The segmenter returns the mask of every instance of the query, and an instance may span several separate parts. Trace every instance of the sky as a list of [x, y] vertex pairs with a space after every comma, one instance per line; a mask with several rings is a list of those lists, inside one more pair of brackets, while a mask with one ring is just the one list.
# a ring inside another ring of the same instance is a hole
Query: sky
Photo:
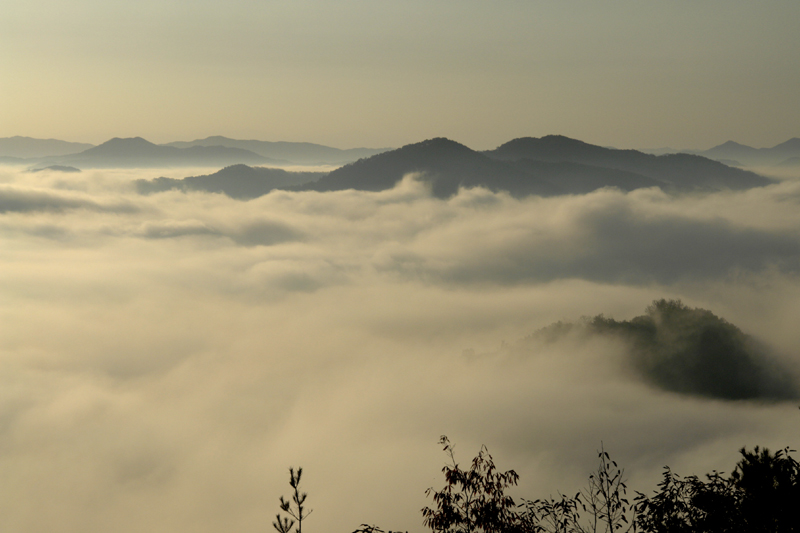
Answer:
[[462, 190], [450, 199], [438, 199], [413, 175], [387, 191], [275, 192], [246, 202], [207, 192], [136, 194], [134, 179], [197, 174], [201, 169], [99, 169], [70, 174], [0, 167], [0, 472], [0, 527], [23, 533], [271, 531], [280, 496], [289, 495], [289, 466], [301, 466], [311, 514], [303, 531], [352, 531], [365, 522], [396, 531], [423, 532], [421, 507], [432, 504], [424, 490], [445, 485], [441, 470], [447, 459], [436, 441], [447, 434], [464, 465], [486, 444], [500, 470], [515, 469], [522, 479], [513, 496], [532, 499], [580, 490], [593, 468], [601, 445], [624, 468], [630, 491], [653, 492], [666, 464], [682, 475], [732, 470], [742, 446], [797, 447], [800, 437], [797, 401], [734, 401], [665, 391], [648, 383], [629, 363], [630, 346], [613, 336], [566, 335], [548, 339], [534, 333], [557, 322], [579, 323], [585, 315], [630, 320], [659, 298], [681, 299], [686, 305], [710, 310], [768, 347], [780, 374], [798, 385], [800, 338], [796, 322], [800, 307], [800, 176], [748, 191], [672, 196], [651, 188], [626, 193], [606, 188], [586, 195], [517, 198], [481, 189]]
[[796, 29], [800, 6], [795, 0], [717, 0], [513, 1], [445, 0], [436, 2], [367, 0], [273, 2], [232, 1], [0, 0], [0, 71], [0, 137], [19, 135], [99, 144], [112, 137], [140, 136], [159, 143], [223, 135], [234, 138], [314, 142], [337, 147], [395, 147], [443, 135], [477, 149], [491, 149], [514, 137], [562, 134], [595, 144], [625, 148], [708, 148], [731, 140], [757, 147], [773, 146], [799, 134], [800, 42]]

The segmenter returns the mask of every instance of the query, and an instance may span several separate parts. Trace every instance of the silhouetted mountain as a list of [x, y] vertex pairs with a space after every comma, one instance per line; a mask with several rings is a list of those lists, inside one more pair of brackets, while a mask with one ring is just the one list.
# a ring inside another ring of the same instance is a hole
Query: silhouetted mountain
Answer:
[[5, 156], [19, 158], [37, 158], [51, 156], [57, 156], [77, 153], [93, 147], [93, 144], [70, 142], [53, 139], [40, 139], [18, 136], [12, 137], [0, 138], [0, 156]]
[[140, 179], [135, 182], [137, 190], [140, 194], [149, 194], [170, 190], [220, 192], [236, 199], [251, 199], [266, 194], [274, 189], [295, 186], [318, 179], [326, 173], [314, 172], [289, 172], [282, 169], [272, 168], [251, 167], [241, 164], [225, 167], [214, 174], [188, 177], [181, 179], [176, 179], [161, 177], [151, 180]]
[[775, 154], [776, 157], [800, 157], [800, 138], [795, 137], [783, 143], [777, 145], [770, 149], [768, 149], [771, 154]]
[[736, 161], [742, 163], [759, 157], [759, 150], [755, 148], [737, 143], [733, 141], [728, 141], [722, 144], [705, 151], [696, 152], [698, 155], [719, 161], [728, 160]]
[[698, 154], [718, 161], [729, 160], [735, 160], [741, 164], [751, 166], [768, 165], [779, 165], [788, 159], [800, 156], [800, 138], [794, 138], [770, 148], [755, 148], [730, 141], [705, 151], [697, 152]]
[[376, 149], [362, 148], [346, 149], [344, 150], [312, 143], [298, 142], [273, 142], [254, 140], [238, 140], [220, 136], [213, 136], [204, 139], [200, 139], [188, 142], [174, 142], [163, 145], [172, 147], [185, 148], [195, 146], [221, 146], [244, 149], [275, 160], [290, 163], [311, 165], [326, 164], [343, 164], [390, 150], [386, 148]]
[[587, 165], [630, 172], [664, 183], [664, 188], [681, 191], [731, 189], [743, 189], [767, 185], [773, 182], [754, 173], [730, 167], [700, 156], [688, 154], [670, 154], [658, 156], [644, 153], [634, 150], [621, 150], [604, 148], [561, 136], [552, 135], [540, 138], [520, 138], [510, 141], [491, 151], [483, 152], [487, 155], [502, 161], [512, 161], [526, 159], [555, 163], [563, 162]]
[[614, 187], [625, 191], [629, 191], [640, 188], [657, 187], [664, 188], [667, 184], [665, 182], [627, 171], [567, 162], [551, 162], [523, 159], [513, 162], [513, 165], [531, 175], [555, 184], [565, 191], [571, 194], [585, 194], [604, 187]]
[[407, 174], [420, 171], [422, 178], [431, 183], [433, 194], [442, 199], [455, 194], [459, 187], [469, 187], [482, 186], [494, 191], [504, 190], [518, 196], [531, 195], [552, 195], [567, 192], [549, 181], [536, 177], [512, 164], [490, 158], [463, 145], [444, 138], [437, 138], [406, 146], [357, 161], [335, 170], [316, 182], [307, 184], [299, 189], [305, 190], [328, 191], [350, 189], [377, 191], [391, 188]]
[[272, 160], [246, 150], [219, 146], [179, 148], [157, 145], [139, 137], [134, 138], [114, 138], [102, 144], [79, 153], [55, 158], [44, 158], [48, 163], [77, 165], [84, 168], [101, 167], [132, 167], [137, 168], [172, 166], [221, 166], [241, 163], [258, 164], [268, 163]]

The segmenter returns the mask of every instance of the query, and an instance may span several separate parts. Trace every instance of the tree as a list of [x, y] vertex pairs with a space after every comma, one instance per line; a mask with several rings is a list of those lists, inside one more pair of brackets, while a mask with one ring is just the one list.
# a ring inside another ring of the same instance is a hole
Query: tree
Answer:
[[662, 480], [658, 485], [659, 489], [653, 497], [647, 497], [641, 493], [636, 497], [637, 525], [641, 531], [649, 533], [687, 533], [702, 532], [711, 533], [736, 532], [741, 523], [739, 495], [730, 479], [716, 471], [706, 475], [706, 482], [695, 476], [681, 478], [665, 466]]
[[[571, 498], [561, 494], [559, 498], [540, 499], [532, 501], [524, 500], [520, 507], [524, 508], [521, 518], [524, 531], [535, 533], [614, 533], [635, 530], [635, 521], [629, 517], [634, 510], [627, 500], [627, 487], [623, 476], [624, 472], [602, 447], [598, 453], [599, 463], [597, 470], [590, 475], [587, 487]], [[582, 517], [581, 511], [587, 514]]]
[[307, 497], [307, 493], [301, 493], [299, 488], [301, 476], [303, 471], [301, 467], [296, 470], [290, 467], [290, 485], [293, 489], [293, 494], [291, 500], [286, 500], [282, 495], [280, 498], [280, 509], [289, 515], [291, 518], [283, 516], [279, 513], [276, 516], [276, 520], [272, 526], [280, 533], [289, 533], [296, 522], [297, 526], [295, 533], [302, 533], [302, 522], [307, 516], [311, 514], [312, 510], [305, 511], [304, 503]]
[[453, 447], [446, 436], [442, 436], [439, 442], [451, 460], [442, 470], [445, 476], [446, 484], [439, 492], [430, 487], [425, 494], [432, 497], [436, 508], [422, 508], [423, 523], [434, 532], [461, 533], [504, 533], [517, 530], [520, 526], [515, 501], [504, 493], [506, 488], [517, 485], [518, 476], [513, 470], [498, 472], [486, 447], [482, 446], [478, 454], [473, 460], [469, 470], [461, 469], [455, 459]]
[[800, 512], [796, 509], [800, 503], [800, 464], [789, 455], [791, 450], [787, 448], [774, 453], [756, 446], [753, 451], [747, 451], [744, 447], [740, 451], [742, 458], [731, 475], [731, 482], [740, 493], [741, 518], [747, 530], [756, 533], [762, 532], [779, 533], [800, 531]]
[[740, 450], [742, 457], [729, 477], [716, 471], [706, 475], [705, 481], [695, 476], [681, 478], [666, 468], [658, 491], [651, 498], [639, 493], [636, 499], [637, 524], [644, 533], [787, 533], [800, 532], [800, 512], [796, 511], [800, 499], [800, 464], [789, 455], [790, 449], [785, 449], [774, 453], [757, 447], [751, 452], [744, 449]]

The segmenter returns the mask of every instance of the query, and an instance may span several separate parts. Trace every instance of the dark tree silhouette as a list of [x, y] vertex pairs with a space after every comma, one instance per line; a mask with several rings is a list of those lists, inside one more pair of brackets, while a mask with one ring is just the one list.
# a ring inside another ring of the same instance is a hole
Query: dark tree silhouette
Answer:
[[800, 464], [789, 455], [790, 450], [786, 449], [773, 453], [766, 449], [756, 447], [752, 452], [742, 449], [742, 457], [730, 477], [715, 471], [707, 475], [705, 481], [695, 476], [681, 478], [666, 468], [658, 491], [651, 498], [641, 494], [637, 497], [637, 524], [642, 531], [656, 533], [790, 533], [800, 531]]
[[[524, 500], [518, 505], [504, 492], [518, 483], [519, 477], [514, 470], [498, 471], [486, 447], [482, 446], [468, 469], [462, 469], [455, 460], [454, 447], [445, 435], [439, 441], [450, 460], [442, 469], [446, 483], [442, 490], [426, 489], [426, 495], [432, 497], [435, 506], [422, 508], [423, 524], [437, 533], [800, 533], [800, 464], [791, 456], [788, 447], [773, 454], [767, 448], [740, 449], [742, 457], [729, 476], [714, 470], [703, 479], [696, 476], [680, 477], [667, 467], [655, 493], [651, 497], [638, 492], [633, 504], [628, 501], [624, 472], [603, 448], [598, 452], [599, 466], [590, 476], [587, 486], [573, 497], [563, 495], [535, 500]], [[294, 490], [292, 501], [280, 497], [280, 507], [289, 517], [278, 516], [273, 525], [279, 533], [292, 533], [292, 527], [297, 523], [296, 533], [301, 533], [302, 520], [310, 514], [303, 506], [307, 495], [299, 490], [302, 469], [290, 469], [290, 484]], [[363, 524], [353, 533], [385, 533], [383, 529], [374, 525]]]
[[304, 503], [307, 497], [307, 493], [301, 493], [299, 487], [301, 477], [303, 469], [300, 466], [295, 472], [294, 468], [289, 468], [290, 474], [290, 485], [293, 489], [293, 494], [290, 500], [286, 500], [282, 495], [280, 498], [280, 509], [289, 515], [291, 518], [277, 514], [273, 527], [280, 533], [290, 533], [293, 526], [297, 523], [296, 533], [302, 533], [302, 522], [307, 516], [311, 514], [312, 510], [305, 510]]
[[627, 486], [623, 477], [624, 472], [602, 447], [598, 454], [599, 464], [597, 470], [590, 475], [587, 486], [571, 498], [562, 494], [557, 498], [550, 498], [531, 501], [523, 499], [521, 520], [524, 532], [541, 533], [608, 533], [627, 532], [635, 529], [635, 521], [632, 516], [634, 509], [627, 499]]
[[424, 522], [433, 532], [464, 533], [616, 533], [634, 530], [633, 509], [626, 497], [627, 488], [623, 476], [623, 471], [603, 448], [598, 454], [599, 462], [598, 470], [590, 475], [587, 487], [572, 498], [562, 495], [555, 499], [524, 500], [517, 506], [511, 496], [505, 495], [505, 490], [517, 484], [518, 476], [513, 470], [498, 472], [485, 445], [481, 448], [468, 470], [461, 469], [455, 460], [453, 446], [444, 435], [440, 440], [451, 461], [443, 469], [447, 485], [440, 491], [427, 490], [426, 494], [433, 497], [436, 509], [427, 507], [422, 510]]
[[772, 532], [779, 533], [800, 531], [800, 464], [789, 455], [790, 450], [786, 448], [773, 454], [767, 448], [760, 450], [757, 445], [752, 452], [741, 449], [742, 458], [731, 476], [731, 481], [740, 493], [741, 516], [747, 530], [753, 532]]
[[482, 446], [478, 454], [473, 460], [469, 469], [463, 470], [455, 460], [453, 447], [446, 436], [442, 436], [439, 442], [451, 460], [443, 469], [446, 481], [445, 486], [439, 492], [430, 487], [425, 494], [432, 497], [436, 508], [422, 508], [423, 523], [434, 532], [463, 533], [481, 532], [486, 533], [503, 533], [518, 529], [519, 521], [514, 500], [505, 494], [505, 489], [517, 484], [518, 476], [513, 470], [498, 472], [486, 447]]

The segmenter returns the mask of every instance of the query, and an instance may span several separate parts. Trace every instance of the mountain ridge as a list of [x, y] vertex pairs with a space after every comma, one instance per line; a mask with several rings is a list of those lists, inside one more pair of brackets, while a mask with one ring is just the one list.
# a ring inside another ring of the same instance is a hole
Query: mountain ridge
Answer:
[[782, 165], [788, 159], [800, 157], [800, 138], [794, 137], [775, 146], [763, 148], [756, 148], [730, 140], [706, 150], [692, 150], [688, 149], [678, 150], [670, 149], [648, 150], [647, 153], [682, 153], [698, 155], [728, 164], [739, 166], [771, 166]]
[[55, 139], [40, 139], [22, 136], [14, 136], [10, 137], [0, 138], [0, 157], [10, 157], [22, 159], [65, 155], [79, 152], [95, 146], [88, 143], [82, 143], [72, 142]]
[[768, 185], [771, 181], [752, 172], [730, 167], [719, 162], [699, 155], [682, 153], [659, 155], [648, 154], [636, 150], [628, 149], [621, 150], [601, 147], [559, 135], [550, 135], [540, 138], [524, 137], [511, 140], [495, 149], [483, 152], [488, 155], [506, 161], [511, 160], [528, 159], [549, 162], [567, 162], [607, 168], [630, 172], [666, 183], [677, 190], [728, 188], [737, 189]]
[[143, 168], [165, 166], [225, 166], [238, 163], [251, 164], [280, 163], [243, 149], [218, 146], [178, 148], [155, 144], [140, 137], [123, 138], [115, 137], [103, 143], [78, 153], [64, 156], [43, 158], [41, 161], [51, 164], [68, 165], [82, 167], [122, 167]]
[[224, 168], [212, 174], [188, 177], [181, 179], [161, 177], [152, 180], [138, 179], [134, 183], [139, 194], [150, 194], [172, 190], [191, 191], [201, 191], [224, 194], [235, 199], [246, 200], [258, 197], [280, 188], [287, 188], [320, 178], [325, 173], [315, 172], [292, 172], [277, 168], [252, 167], [242, 164], [236, 164]]
[[510, 189], [521, 195], [529, 194], [550, 195], [561, 193], [561, 189], [546, 181], [533, 177], [522, 171], [449, 139], [440, 137], [422, 141], [351, 163], [333, 171], [316, 182], [304, 185], [299, 190], [333, 191], [353, 188], [360, 190], [380, 191], [394, 187], [407, 173], [420, 172], [423, 178], [431, 183], [433, 195], [441, 198], [451, 196], [457, 192], [459, 187], [484, 186], [494, 191]]
[[283, 160], [288, 163], [312, 165], [331, 164], [344, 164], [390, 150], [389, 148], [362, 148], [340, 149], [318, 144], [305, 142], [246, 140], [233, 139], [222, 136], [211, 136], [204, 139], [197, 139], [193, 141], [180, 141], [163, 144], [167, 146], [185, 148], [193, 146], [222, 146], [245, 149], [262, 156], [277, 160]]
[[[698, 155], [684, 154], [651, 155], [634, 150], [621, 150], [593, 145], [571, 138], [556, 135], [540, 138], [529, 137], [514, 139], [493, 150], [479, 152], [455, 141], [441, 137], [429, 139], [355, 161], [323, 175], [318, 180], [292, 184], [266, 176], [268, 169], [262, 169], [260, 178], [246, 165], [229, 167], [215, 174], [172, 181], [160, 178], [160, 185], [143, 183], [138, 185], [140, 192], [173, 189], [225, 192], [225, 179], [246, 183], [247, 193], [226, 192], [229, 196], [263, 194], [275, 189], [324, 192], [351, 189], [369, 191], [380, 191], [392, 188], [407, 174], [419, 173], [421, 179], [429, 184], [433, 195], [439, 198], [447, 198], [457, 193], [460, 188], [483, 187], [495, 192], [504, 191], [516, 197], [584, 194], [606, 187], [614, 187], [624, 191], [654, 187], [673, 193], [751, 188], [768, 185], [774, 182], [753, 172], [733, 168]], [[253, 185], [258, 180], [268, 180], [260, 185]]]

